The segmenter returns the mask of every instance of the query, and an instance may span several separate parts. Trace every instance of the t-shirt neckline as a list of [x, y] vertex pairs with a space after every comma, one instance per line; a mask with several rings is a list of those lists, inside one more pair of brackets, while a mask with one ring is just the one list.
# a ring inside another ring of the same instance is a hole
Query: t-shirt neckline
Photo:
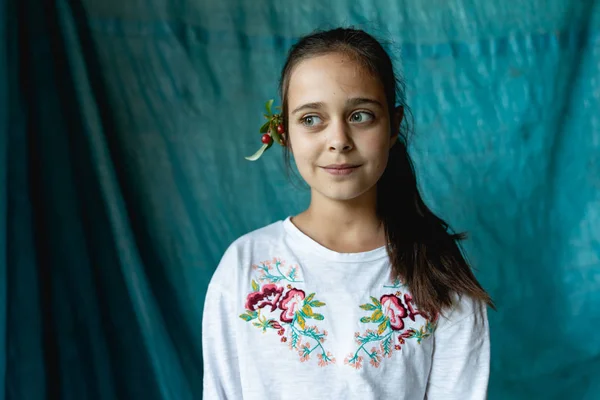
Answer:
[[363, 252], [349, 253], [342, 253], [334, 251], [320, 244], [300, 230], [292, 221], [292, 217], [290, 215], [282, 221], [286, 233], [291, 236], [292, 242], [300, 245], [304, 253], [316, 256], [323, 259], [336, 262], [346, 262], [351, 263], [372, 261], [380, 259], [388, 256], [386, 247], [384, 246], [371, 250]]

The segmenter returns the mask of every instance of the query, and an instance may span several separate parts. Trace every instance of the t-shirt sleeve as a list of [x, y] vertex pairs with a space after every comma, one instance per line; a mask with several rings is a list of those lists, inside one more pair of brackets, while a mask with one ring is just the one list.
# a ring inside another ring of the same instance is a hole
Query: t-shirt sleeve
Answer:
[[230, 272], [238, 265], [232, 251], [228, 250], [222, 259], [208, 287], [204, 306], [202, 326], [203, 372], [203, 399], [220, 400], [224, 399], [233, 400], [242, 398], [242, 393], [237, 349], [236, 344], [234, 323], [236, 316], [234, 305], [232, 301], [233, 297], [226, 288], [235, 286]]
[[434, 349], [431, 369], [427, 387], [426, 398], [430, 400], [442, 399], [447, 400], [478, 400], [487, 398], [490, 364], [490, 352], [489, 329], [486, 305], [469, 299], [463, 299], [447, 318], [441, 317], [434, 338]]

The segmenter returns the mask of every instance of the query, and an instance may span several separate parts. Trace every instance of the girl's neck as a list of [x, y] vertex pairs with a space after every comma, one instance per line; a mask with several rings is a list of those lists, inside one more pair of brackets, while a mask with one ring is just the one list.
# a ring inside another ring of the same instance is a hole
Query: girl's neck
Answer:
[[373, 194], [365, 194], [360, 198], [348, 201], [338, 201], [324, 198], [313, 194], [309, 208], [291, 219], [295, 226], [312, 239], [331, 250], [343, 253], [353, 253], [369, 251], [384, 246], [386, 242], [385, 233], [381, 222], [376, 213], [376, 202]]

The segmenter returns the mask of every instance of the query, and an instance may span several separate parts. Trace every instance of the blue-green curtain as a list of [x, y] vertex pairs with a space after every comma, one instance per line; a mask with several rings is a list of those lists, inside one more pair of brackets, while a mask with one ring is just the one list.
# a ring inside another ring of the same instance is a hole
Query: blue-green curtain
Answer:
[[286, 180], [278, 149], [252, 164], [243, 159], [257, 148], [264, 101], [276, 97], [278, 75], [288, 48], [298, 37], [316, 28], [355, 25], [385, 41], [407, 83], [407, 99], [416, 121], [411, 149], [426, 199], [456, 229], [469, 232], [466, 250], [479, 278], [497, 302], [498, 311], [490, 313], [492, 344], [491, 399], [595, 399], [600, 397], [600, 119], [600, 0], [521, 0], [498, 2], [483, 0], [287, 1], [129, 0], [0, 0], [0, 344], [0, 399], [201, 399], [202, 375], [201, 322], [205, 289], [223, 251], [237, 236], [301, 210], [307, 203], [309, 191]]

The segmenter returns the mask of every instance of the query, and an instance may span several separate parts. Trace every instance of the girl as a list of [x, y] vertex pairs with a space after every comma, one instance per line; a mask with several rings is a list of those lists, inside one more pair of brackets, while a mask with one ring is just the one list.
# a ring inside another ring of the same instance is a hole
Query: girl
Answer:
[[419, 194], [416, 177], [407, 151], [402, 88], [395, 77], [391, 60], [380, 44], [364, 31], [340, 28], [303, 37], [291, 50], [281, 76], [280, 93], [282, 102], [281, 127], [266, 134], [265, 148], [269, 148], [273, 138], [283, 144], [288, 161], [291, 154], [303, 179], [311, 188], [311, 203], [306, 211], [242, 236], [227, 249], [212, 279], [207, 292], [203, 322], [204, 390], [205, 399], [450, 399], [485, 399], [489, 373], [489, 335], [486, 306], [492, 304], [489, 296], [479, 284], [457, 246], [460, 236], [448, 232], [448, 225], [429, 210]]

